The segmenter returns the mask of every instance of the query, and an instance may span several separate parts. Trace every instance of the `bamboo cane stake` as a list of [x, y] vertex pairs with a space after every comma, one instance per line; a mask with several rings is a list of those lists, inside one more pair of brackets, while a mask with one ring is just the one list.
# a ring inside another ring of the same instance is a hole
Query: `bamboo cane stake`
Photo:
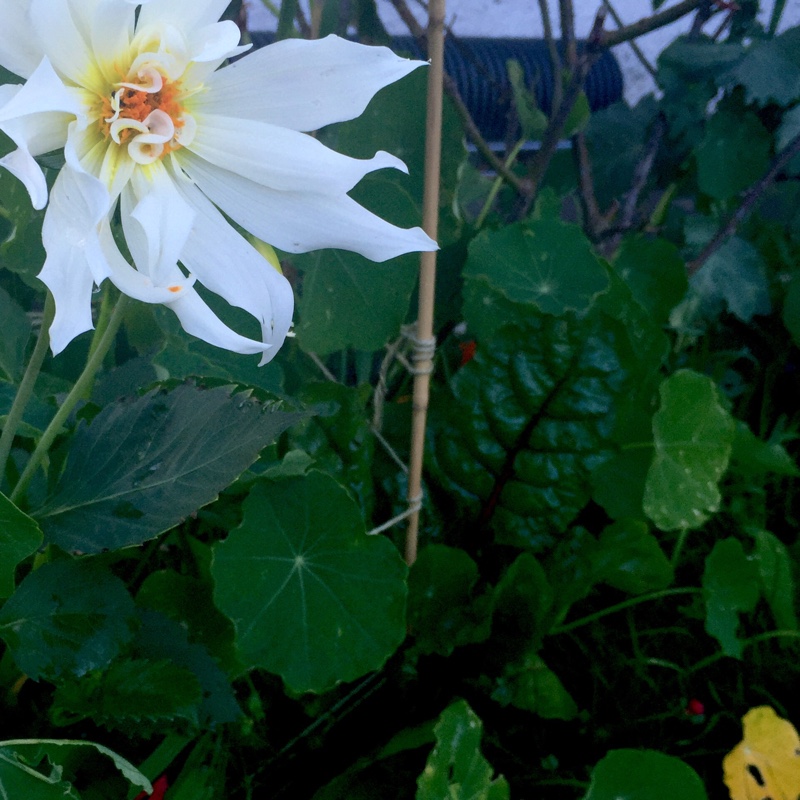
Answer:
[[[407, 498], [410, 514], [405, 545], [405, 560], [410, 565], [416, 560], [422, 488], [422, 473], [427, 415], [435, 342], [433, 325], [436, 269], [436, 252], [422, 252], [420, 263], [419, 301], [414, 353], [413, 409]], [[423, 204], [423, 228], [432, 239], [437, 239], [439, 202], [441, 147], [445, 0], [430, 0], [427, 37], [430, 66], [428, 71], [425, 164], [425, 184]]]

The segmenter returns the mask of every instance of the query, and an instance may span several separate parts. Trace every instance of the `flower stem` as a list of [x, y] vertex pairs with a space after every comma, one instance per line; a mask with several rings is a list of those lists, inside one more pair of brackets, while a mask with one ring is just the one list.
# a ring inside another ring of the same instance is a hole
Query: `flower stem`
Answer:
[[8, 458], [13, 445], [13, 441], [32, 393], [49, 345], [49, 328], [55, 314], [55, 306], [53, 296], [48, 292], [45, 303], [41, 329], [36, 344], [12, 405], [7, 416], [0, 439], [0, 484], [5, 475]]
[[43, 434], [10, 497], [15, 503], [27, 488], [36, 470], [43, 460], [54, 440], [61, 431], [62, 426], [80, 400], [84, 398], [85, 391], [91, 384], [104, 359], [115, 339], [127, 305], [127, 296], [121, 295], [118, 300], [109, 320], [106, 329], [88, 359], [83, 371]]
[[594, 622], [606, 616], [649, 601], [671, 596], [701, 593], [701, 588], [679, 588], [667, 589], [631, 598], [597, 612], [552, 629], [550, 634], [558, 634], [567, 632]]

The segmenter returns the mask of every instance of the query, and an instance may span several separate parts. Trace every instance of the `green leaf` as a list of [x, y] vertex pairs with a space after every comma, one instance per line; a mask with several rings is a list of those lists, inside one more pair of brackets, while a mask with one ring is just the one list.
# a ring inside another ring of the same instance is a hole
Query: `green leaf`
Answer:
[[203, 696], [202, 688], [196, 676], [188, 669], [166, 659], [128, 658], [112, 664], [108, 669], [84, 676], [80, 682], [69, 682], [59, 685], [55, 693], [53, 713], [56, 724], [68, 725], [87, 718], [110, 729], [128, 731], [132, 728], [140, 728], [140, 732], [153, 732], [163, 724], [179, 721], [198, 727], [198, 708]]
[[15, 586], [15, 569], [18, 564], [38, 550], [43, 540], [43, 535], [37, 523], [21, 511], [0, 492], [0, 598], [7, 597], [13, 593]]
[[733, 443], [732, 460], [732, 467], [741, 474], [749, 476], [755, 476], [771, 473], [784, 476], [799, 477], [800, 471], [794, 461], [785, 448], [779, 441], [764, 441], [755, 436], [746, 424], [741, 421], [736, 421], [736, 435]]
[[234, 643], [235, 635], [232, 623], [213, 605], [212, 586], [205, 580], [167, 570], [161, 570], [148, 575], [136, 596], [136, 605], [142, 608], [160, 612], [181, 625], [181, 630], [187, 629], [190, 641], [202, 644], [227, 673], [235, 677], [244, 671], [236, 656]]
[[295, 398], [314, 414], [293, 427], [288, 434], [289, 446], [313, 454], [316, 468], [336, 478], [354, 494], [366, 520], [371, 518], [374, 504], [373, 471], [375, 440], [367, 413], [372, 395], [372, 388], [366, 384], [353, 388], [328, 381], [320, 383], [306, 383]]
[[477, 564], [462, 550], [441, 545], [430, 545], [422, 549], [410, 572], [408, 582], [408, 626], [415, 639], [417, 647], [424, 653], [450, 654], [457, 646], [485, 640], [489, 634], [490, 617], [484, 603], [475, 597], [474, 589], [479, 577]]
[[[393, 337], [397, 335], [406, 317], [412, 292], [416, 282], [418, 257], [402, 256], [385, 264], [376, 264], [357, 254], [340, 250], [320, 250], [307, 255], [295, 257], [295, 264], [303, 272], [303, 293], [298, 303], [299, 323], [296, 328], [299, 344], [305, 350], [323, 355], [350, 347], [366, 351], [379, 350]], [[398, 194], [398, 202], [402, 201], [398, 189], [386, 179], [380, 191]]]
[[760, 584], [760, 594], [766, 599], [778, 629], [798, 631], [798, 621], [795, 605], [796, 592], [793, 571], [793, 561], [787, 547], [773, 534], [764, 530], [758, 530], [753, 533], [755, 541], [755, 549], [751, 558], [755, 561]]
[[755, 102], [763, 106], [772, 101], [782, 106], [789, 105], [800, 97], [800, 28], [795, 27], [788, 30], [780, 36], [765, 40], [755, 39], [745, 56], [730, 72], [731, 81], [744, 85], [748, 103]]
[[617, 589], [632, 594], [641, 594], [666, 588], [673, 582], [673, 570], [658, 541], [648, 530], [646, 524], [637, 520], [623, 520], [606, 527], [600, 535], [600, 560], [604, 563], [603, 573], [605, 582]]
[[616, 400], [626, 377], [620, 366], [608, 328], [582, 324], [571, 316], [561, 319], [539, 314], [530, 307], [524, 327], [505, 326], [488, 341], [480, 341], [475, 358], [457, 372], [451, 382], [451, 392], [433, 397], [430, 423], [437, 433], [430, 443], [429, 473], [437, 486], [458, 497], [459, 510], [467, 519], [479, 515], [492, 524], [499, 542], [525, 547], [550, 545], [588, 501], [590, 493], [589, 474], [608, 457]]
[[27, 345], [31, 335], [31, 323], [24, 311], [1, 286], [0, 288], [0, 319], [2, 320], [3, 332], [0, 338], [0, 372], [11, 381], [18, 381], [22, 376], [25, 366], [25, 357]]
[[725, 655], [741, 658], [744, 644], [737, 636], [740, 613], [748, 613], [754, 610], [760, 594], [760, 585], [757, 565], [746, 557], [740, 541], [730, 538], [717, 542], [706, 559], [702, 582], [706, 604], [706, 631], [719, 641]]
[[235, 721], [242, 715], [228, 680], [205, 646], [190, 642], [183, 625], [155, 611], [142, 611], [142, 624], [134, 642], [133, 652], [135, 656], [152, 659], [166, 659], [172, 664], [190, 671], [199, 683], [202, 690], [202, 699], [196, 713], [199, 723], [203, 729]]
[[313, 471], [304, 477], [256, 484], [244, 504], [242, 525], [214, 549], [212, 568], [216, 604], [235, 624], [240, 656], [247, 665], [258, 666], [281, 676], [292, 692], [322, 692], [341, 681], [349, 681], [380, 667], [405, 637], [406, 567], [393, 545], [382, 536], [366, 536], [360, 510], [340, 485], [323, 473]]
[[568, 310], [585, 311], [597, 295], [608, 287], [608, 276], [579, 226], [548, 217], [544, 219], [513, 224], [495, 231], [484, 230], [470, 243], [468, 259], [464, 271], [464, 278], [482, 279], [508, 299], [516, 303], [530, 304], [544, 313], [559, 315]]
[[535, 94], [525, 83], [525, 78], [523, 70], [519, 62], [515, 59], [509, 59], [506, 63], [506, 67], [510, 84], [512, 88], [514, 108], [520, 122], [522, 136], [528, 139], [539, 139], [547, 126], [548, 122], [547, 116], [537, 107]]
[[650, 238], [639, 234], [625, 238], [614, 259], [614, 267], [630, 288], [635, 298], [649, 313], [655, 322], [663, 325], [668, 321], [670, 313], [684, 296], [688, 288], [685, 264], [677, 248], [673, 244], [662, 238]]
[[107, 665], [133, 637], [135, 628], [135, 607], [123, 582], [104, 569], [88, 561], [64, 560], [45, 564], [28, 575], [0, 611], [0, 635], [6, 642], [20, 670], [35, 680], [41, 677], [51, 680], [67, 675], [80, 676]]
[[611, 518], [616, 520], [641, 517], [643, 513], [643, 501], [646, 479], [652, 460], [652, 453], [649, 449], [639, 448], [625, 450], [615, 455], [592, 472], [591, 479], [593, 490], [592, 497], [606, 512]]
[[770, 313], [771, 307], [765, 264], [757, 249], [750, 243], [734, 235], [713, 253], [692, 280], [692, 285], [702, 298], [711, 313], [717, 313], [723, 306], [744, 322], [751, 322], [753, 315], [764, 315]]
[[235, 394], [227, 387], [205, 390], [183, 384], [169, 393], [155, 391], [132, 401], [114, 403], [96, 416], [89, 427], [80, 427], [74, 438], [66, 466], [52, 496], [33, 514], [44, 530], [46, 540], [64, 549], [92, 553], [138, 544], [174, 526], [202, 506], [212, 501], [254, 461], [261, 449], [301, 416], [273, 410], [251, 399], [246, 392]]
[[25, 800], [80, 800], [80, 796], [69, 782], [62, 780], [62, 769], [50, 763], [38, 747], [32, 757], [19, 752], [16, 747], [0, 743], [0, 793], [5, 799], [25, 798]]
[[583, 800], [677, 800], [706, 800], [707, 796], [703, 783], [695, 771], [680, 759], [652, 750], [637, 750], [624, 749], [611, 751], [594, 767], [590, 788]]
[[660, 387], [661, 406], [653, 418], [654, 458], [647, 475], [644, 497], [644, 511], [661, 530], [697, 528], [718, 509], [721, 498], [718, 483], [728, 466], [735, 430], [734, 422], [729, 413], [720, 405], [715, 385], [709, 378], [689, 370], [680, 370], [664, 381]]
[[748, 112], [719, 110], [707, 123], [704, 137], [695, 151], [698, 173], [698, 184], [701, 191], [717, 200], [724, 200], [737, 195], [759, 179], [768, 170], [771, 145], [771, 136], [754, 113]]
[[435, 728], [436, 744], [427, 761], [425, 769], [418, 779], [416, 800], [509, 800], [509, 786], [503, 777], [493, 778], [493, 769], [480, 751], [483, 724], [466, 702], [462, 700], [453, 704], [443, 712]]
[[544, 719], [557, 719], [567, 721], [574, 719], [578, 713], [578, 707], [557, 676], [540, 657], [534, 654], [529, 654], [520, 662], [508, 665], [492, 694], [492, 698], [503, 705], [511, 705], [522, 710], [533, 712]]

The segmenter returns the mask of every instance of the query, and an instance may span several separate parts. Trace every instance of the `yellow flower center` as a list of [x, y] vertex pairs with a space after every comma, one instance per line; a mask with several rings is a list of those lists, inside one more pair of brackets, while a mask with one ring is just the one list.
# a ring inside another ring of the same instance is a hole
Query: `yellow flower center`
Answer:
[[101, 99], [98, 124], [104, 138], [127, 148], [129, 156], [139, 164], [149, 164], [189, 143], [194, 138], [195, 124], [193, 118], [187, 113], [182, 104], [183, 91], [179, 81], [170, 81], [151, 65], [140, 67], [131, 79], [117, 83], [109, 94]]

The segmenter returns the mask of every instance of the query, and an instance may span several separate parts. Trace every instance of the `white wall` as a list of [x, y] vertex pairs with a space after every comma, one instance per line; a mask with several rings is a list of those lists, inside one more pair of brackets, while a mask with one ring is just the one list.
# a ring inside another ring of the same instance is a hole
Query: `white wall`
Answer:
[[[454, 33], [461, 36], [529, 37], [542, 37], [542, 28], [536, 0], [449, 0], [447, 7], [447, 19]], [[625, 75], [626, 97], [631, 104], [654, 88], [652, 80], [628, 45], [621, 45], [614, 50]], [[689, 27], [691, 16], [677, 23], [654, 32], [637, 41], [650, 61], [654, 62], [659, 52], [680, 33]], [[652, 0], [614, 0], [613, 5], [626, 24], [652, 13]], [[601, 0], [575, 0], [577, 36], [587, 35]], [[271, 30], [275, 28], [275, 19], [260, 0], [246, 0], [250, 11], [250, 27], [254, 30]], [[406, 34], [407, 30], [388, 0], [376, 0], [382, 21], [391, 34]], [[787, 0], [781, 28], [800, 23], [800, 0]], [[762, 0], [764, 23], [768, 21], [775, 0]], [[421, 21], [425, 16], [419, 0], [406, 0]], [[558, 28], [557, 0], [548, 0], [556, 32]], [[668, 0], [662, 8], [675, 4], [676, 0]], [[605, 27], [611, 27], [615, 24], [609, 18]], [[719, 23], [712, 21], [710, 28]]]

